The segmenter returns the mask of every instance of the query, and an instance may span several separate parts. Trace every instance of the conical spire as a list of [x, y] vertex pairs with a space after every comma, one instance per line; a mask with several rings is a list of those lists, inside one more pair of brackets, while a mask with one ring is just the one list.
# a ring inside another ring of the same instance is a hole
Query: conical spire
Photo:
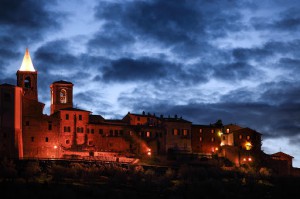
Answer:
[[20, 71], [28, 71], [35, 72], [34, 66], [33, 66], [29, 52], [28, 48], [27, 47], [25, 53], [22, 64], [19, 70]]

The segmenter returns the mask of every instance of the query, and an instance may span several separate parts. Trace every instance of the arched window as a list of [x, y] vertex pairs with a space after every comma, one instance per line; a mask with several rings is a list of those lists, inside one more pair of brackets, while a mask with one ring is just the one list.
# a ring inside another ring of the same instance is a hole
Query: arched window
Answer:
[[24, 81], [24, 87], [26, 88], [30, 88], [31, 86], [31, 81], [30, 77], [26, 77]]
[[67, 103], [67, 93], [65, 89], [61, 89], [60, 94], [60, 103]]

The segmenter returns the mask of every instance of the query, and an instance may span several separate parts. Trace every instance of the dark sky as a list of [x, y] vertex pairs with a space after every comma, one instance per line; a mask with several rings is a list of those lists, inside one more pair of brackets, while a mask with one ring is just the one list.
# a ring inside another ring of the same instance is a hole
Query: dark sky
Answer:
[[209, 124], [221, 119], [224, 124], [234, 123], [257, 130], [263, 134], [263, 148], [266, 153], [285, 152], [295, 157], [293, 166], [300, 166], [300, 51], [300, 0], [294, 0], [185, 0], [168, 1], [164, 0], [107, 0], [103, 1], [65, 0], [54, 1], [44, 0], [0, 0], [0, 83], [16, 83], [15, 73], [20, 68], [26, 46], [29, 49], [33, 63], [39, 75], [39, 100], [46, 103], [45, 113], [49, 115], [50, 92], [49, 87], [52, 82], [59, 80], [74, 82], [74, 105], [101, 115], [108, 119], [112, 118], [121, 119], [128, 111], [138, 113], [147, 112], [174, 116], [176, 114], [196, 124]]

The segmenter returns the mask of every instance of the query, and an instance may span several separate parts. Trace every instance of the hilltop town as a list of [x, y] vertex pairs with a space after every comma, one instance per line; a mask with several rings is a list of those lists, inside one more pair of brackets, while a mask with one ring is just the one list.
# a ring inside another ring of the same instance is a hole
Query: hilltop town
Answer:
[[95, 115], [90, 111], [73, 107], [73, 83], [64, 80], [54, 81], [50, 86], [51, 100], [50, 115], [43, 114], [45, 104], [38, 100], [38, 73], [32, 63], [28, 49], [26, 49], [22, 64], [16, 74], [18, 83], [14, 85], [4, 83], [0, 85], [0, 158], [17, 159], [31, 159], [72, 160], [103, 161], [133, 164], [141, 160], [149, 158], [165, 159], [175, 162], [210, 160], [216, 158], [224, 161], [224, 167], [240, 167], [244, 165], [254, 165], [269, 168], [277, 175], [300, 175], [299, 169], [293, 167], [292, 161], [293, 157], [285, 153], [265, 154], [261, 148], [263, 135], [249, 127], [242, 127], [236, 124], [224, 124], [219, 120], [212, 124], [195, 124], [176, 115], [172, 116], [156, 115], [152, 113], [133, 113], [129, 112], [121, 119], [106, 119], [100, 115]]

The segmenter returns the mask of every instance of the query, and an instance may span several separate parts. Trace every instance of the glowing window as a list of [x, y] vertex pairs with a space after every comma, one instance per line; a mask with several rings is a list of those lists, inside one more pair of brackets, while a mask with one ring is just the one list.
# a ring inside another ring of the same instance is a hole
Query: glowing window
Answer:
[[67, 103], [67, 93], [65, 89], [61, 89], [60, 94], [60, 103]]
[[214, 129], [213, 130], [212, 128], [211, 133], [214, 133]]
[[79, 120], [82, 120], [82, 115], [79, 115]]
[[242, 139], [242, 135], [239, 135], [239, 139]]
[[250, 140], [250, 136], [248, 134], [247, 139], [248, 140]]
[[200, 142], [202, 142], [202, 137], [199, 138]]
[[178, 133], [178, 129], [173, 129], [173, 135], [176, 135], [177, 137]]
[[148, 137], [148, 139], [151, 135], [151, 134], [148, 130], [146, 133], [146, 137]]
[[226, 133], [229, 133], [230, 131], [230, 129], [228, 127], [226, 130]]
[[66, 114], [66, 120], [69, 120], [69, 114]]
[[188, 134], [188, 130], [187, 129], [183, 129], [183, 136], [187, 136]]
[[215, 140], [215, 138], [213, 136], [211, 139], [211, 142], [214, 142]]
[[34, 137], [31, 137], [31, 142], [34, 142]]
[[31, 81], [30, 77], [26, 77], [24, 81], [24, 87], [26, 88], [30, 88], [31, 86]]
[[202, 129], [199, 129], [199, 133], [202, 133]]

